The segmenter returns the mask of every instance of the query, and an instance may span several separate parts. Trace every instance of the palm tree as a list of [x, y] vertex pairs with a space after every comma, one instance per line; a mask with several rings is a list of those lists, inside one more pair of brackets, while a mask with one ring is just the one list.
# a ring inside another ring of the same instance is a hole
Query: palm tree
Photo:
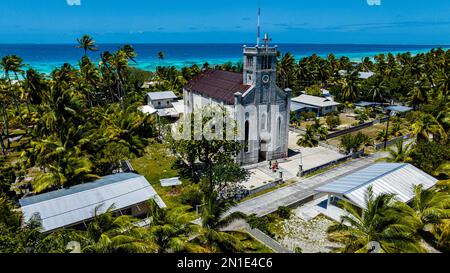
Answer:
[[424, 238], [427, 238], [426, 233], [434, 233], [436, 226], [442, 223], [443, 219], [450, 219], [450, 195], [445, 192], [441, 192], [434, 188], [428, 189], [424, 189], [422, 185], [413, 185], [414, 198], [407, 204], [400, 202], [395, 206], [398, 211], [404, 215], [404, 219], [410, 222], [412, 226], [415, 226], [419, 234]]
[[88, 101], [90, 107], [92, 107], [96, 96], [95, 91], [98, 91], [99, 89], [100, 76], [96, 67], [87, 57], [83, 57], [80, 66], [80, 73], [84, 80], [79, 83], [79, 87], [82, 91], [82, 92], [86, 97]]
[[302, 147], [315, 147], [319, 144], [319, 140], [317, 139], [316, 132], [314, 125], [308, 125], [306, 129], [306, 131], [304, 135], [300, 135], [300, 137], [297, 142], [297, 146], [298, 145]]
[[83, 35], [82, 38], [78, 38], [77, 41], [79, 45], [78, 44], [77, 48], [81, 48], [84, 50], [84, 54], [85, 58], [87, 56], [87, 52], [89, 51], [93, 52], [98, 50], [97, 46], [95, 44], [95, 40], [94, 42], [93, 38], [88, 35]]
[[352, 153], [359, 150], [363, 144], [368, 144], [370, 141], [370, 137], [360, 132], [359, 131], [356, 135], [348, 134], [342, 136], [340, 145], [345, 151], [348, 154]]
[[413, 134], [417, 136], [417, 140], [431, 141], [432, 140], [440, 140], [445, 141], [449, 138], [443, 126], [430, 114], [426, 113], [420, 113], [417, 118], [415, 123], [412, 124]]
[[346, 101], [353, 102], [357, 100], [359, 96], [358, 86], [357, 82], [358, 80], [357, 76], [357, 72], [353, 72], [337, 80], [337, 85], [339, 89], [339, 95], [338, 93], [339, 98], [343, 101]]
[[419, 81], [417, 81], [413, 88], [412, 88], [408, 94], [410, 103], [414, 106], [413, 107], [417, 109], [420, 105], [427, 103], [429, 100], [428, 96], [428, 92], [430, 89], [431, 84], [428, 80], [426, 75], [421, 75]]
[[375, 242], [379, 244], [382, 252], [392, 253], [417, 252], [424, 252], [424, 249], [421, 247], [415, 234], [415, 228], [403, 223], [401, 219], [393, 208], [395, 201], [395, 196], [391, 194], [382, 194], [375, 196], [371, 187], [369, 187], [365, 195], [365, 207], [361, 212], [351, 204], [344, 201], [342, 205], [347, 214], [341, 217], [341, 222], [332, 226], [328, 230], [330, 239], [344, 244], [344, 246], [340, 251], [349, 253], [358, 252], [366, 253], [372, 251], [369, 249], [370, 243]]
[[94, 219], [89, 223], [86, 231], [81, 233], [79, 236], [82, 244], [82, 251], [86, 253], [152, 253], [156, 252], [158, 245], [154, 242], [152, 234], [147, 229], [137, 226], [136, 223], [138, 219], [125, 215], [114, 217], [112, 212], [113, 206], [108, 208], [105, 213], [99, 213], [100, 206], [94, 210]]
[[157, 54], [158, 59], [160, 63], [161, 64], [165, 57], [165, 53], [163, 51], [159, 51]]
[[295, 60], [292, 54], [288, 53], [286, 53], [282, 58], [278, 65], [278, 71], [280, 83], [280, 87], [285, 88], [287, 88], [291, 86], [291, 81], [289, 81], [293, 78], [295, 66]]
[[[9, 136], [9, 119], [7, 107], [8, 103], [8, 99], [7, 92], [3, 91], [7, 89], [2, 83], [4, 82], [0, 82], [0, 113], [2, 117], [3, 124], [1, 133], [2, 137], [2, 153], [5, 157], [6, 154], [6, 150], [9, 149], [10, 145]], [[3, 135], [6, 139], [7, 143], [5, 148], [4, 144]]]
[[31, 68], [27, 70], [25, 77], [25, 82], [24, 87], [27, 91], [27, 99], [30, 103], [34, 105], [38, 105], [42, 103], [43, 97], [43, 93], [47, 90], [44, 90], [48, 87], [44, 84], [43, 77], [43, 75], [42, 75], [32, 68]]
[[[28, 134], [28, 126], [26, 125], [20, 110], [19, 103], [19, 93], [21, 93], [22, 86], [21, 85], [18, 74], [23, 74], [23, 67], [25, 66], [23, 63], [23, 59], [16, 55], [10, 55], [2, 58], [0, 65], [0, 69], [4, 70], [5, 76], [9, 84], [9, 93], [13, 100], [15, 107], [15, 114], [18, 118], [26, 133]], [[9, 72], [11, 72], [14, 74], [16, 82], [13, 86]], [[8, 149], [9, 147], [9, 139], [8, 141]], [[29, 107], [28, 110], [29, 113]], [[27, 105], [28, 107], [28, 102]]]
[[394, 163], [403, 162], [411, 162], [412, 160], [411, 156], [412, 150], [411, 148], [413, 144], [413, 142], [409, 143], [410, 144], [405, 144], [403, 139], [400, 139], [402, 140], [396, 142], [396, 148], [394, 149], [392, 148], [388, 148], [389, 157], [385, 158], [387, 162], [396, 162]]
[[370, 59], [369, 57], [364, 57], [359, 65], [359, 69], [362, 71], [368, 72], [372, 70], [373, 68], [373, 63]]
[[[94, 165], [89, 158], [81, 152], [81, 144], [71, 147], [69, 141], [63, 144], [53, 135], [38, 141], [32, 141], [31, 146], [23, 155], [25, 162], [31, 166], [36, 165], [42, 168], [43, 172], [36, 176], [31, 182], [34, 192], [37, 193], [51, 189], [60, 188], [84, 182], [88, 182], [99, 177], [92, 173]], [[70, 133], [69, 137], [75, 138], [74, 134]], [[82, 139], [81, 143], [88, 141], [87, 139]]]
[[246, 215], [240, 212], [236, 212], [226, 215], [225, 214], [234, 203], [228, 200], [213, 198], [214, 201], [204, 207], [202, 215], [203, 228], [198, 236], [193, 240], [202, 245], [208, 246], [214, 252], [226, 252], [231, 253], [242, 252], [244, 249], [242, 242], [232, 234], [221, 230], [226, 227], [232, 222], [237, 219], [246, 219]]
[[207, 250], [192, 241], [192, 239], [199, 231], [202, 228], [191, 222], [191, 217], [186, 212], [186, 207], [180, 207], [172, 210], [162, 209], [157, 206], [152, 201], [151, 206], [151, 210], [152, 222], [148, 232], [151, 232], [154, 240], [157, 245], [157, 253], [192, 252], [206, 252]]
[[16, 116], [17, 114], [20, 118], [21, 117], [19, 107], [19, 101], [17, 93], [17, 86], [12, 84], [11, 78], [9, 73], [11, 72], [15, 74], [16, 80], [18, 80], [18, 73], [23, 73], [22, 67], [24, 66], [22, 58], [18, 56], [14, 55], [10, 55], [8, 56], [3, 57], [0, 63], [0, 69], [4, 70], [5, 79], [9, 82], [9, 90], [14, 102], [16, 109]]
[[388, 88], [386, 85], [385, 79], [384, 78], [379, 76], [374, 76], [376, 77], [371, 77], [369, 80], [369, 87], [368, 94], [374, 102], [375, 101], [380, 102], [384, 102], [386, 97], [388, 94]]

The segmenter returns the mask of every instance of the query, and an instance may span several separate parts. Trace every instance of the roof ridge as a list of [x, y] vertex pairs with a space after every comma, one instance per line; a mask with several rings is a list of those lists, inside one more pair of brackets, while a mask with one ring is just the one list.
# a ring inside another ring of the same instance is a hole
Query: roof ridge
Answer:
[[132, 192], [136, 192], [143, 189], [151, 187], [151, 185], [149, 184], [144, 187], [139, 188], [122, 194], [120, 194], [110, 198], [107, 198], [101, 201], [102, 202], [97, 202], [91, 203], [87, 205], [76, 208], [60, 213], [56, 214], [43, 218], [41, 218], [41, 220], [53, 218], [59, 216], [75, 211], [97, 204], [101, 204], [109, 200], [132, 193]]
[[[387, 175], [405, 166], [410, 165], [407, 163], [390, 163], [393, 164], [398, 164], [400, 165], [394, 168], [371, 179], [370, 179], [364, 183], [361, 184], [343, 193], [342, 195], [345, 195], [362, 187], [377, 180], [382, 177]], [[361, 169], [363, 170], [359, 170], [358, 172], [363, 171], [366, 169]], [[375, 166], [377, 165], [373, 165], [371, 166]]]
[[[131, 177], [124, 180], [120, 180], [106, 184], [101, 185], [91, 188], [85, 190], [79, 191], [72, 193], [45, 200], [38, 202], [36, 202], [26, 205], [20, 207], [23, 207], [31, 206], [38, 203], [43, 203], [48, 202], [52, 200], [56, 200], [67, 196], [87, 192], [108, 186], [113, 184], [120, 183], [133, 179], [144, 177], [141, 175], [136, 175], [138, 176]], [[73, 186], [80, 186], [90, 184], [99, 183], [98, 180], [82, 184], [77, 185]], [[57, 190], [60, 191], [66, 191], [74, 188], [72, 187], [68, 188]], [[29, 198], [37, 197], [41, 195], [34, 195], [36, 196], [31, 196], [27, 198]], [[42, 194], [42, 195], [54, 193], [55, 191], [52, 192], [50, 192]], [[112, 176], [116, 176], [114, 175], [108, 175], [104, 177]], [[24, 198], [20, 200], [25, 200], [26, 198]], [[126, 173], [122, 173], [120, 174], [124, 174]]]

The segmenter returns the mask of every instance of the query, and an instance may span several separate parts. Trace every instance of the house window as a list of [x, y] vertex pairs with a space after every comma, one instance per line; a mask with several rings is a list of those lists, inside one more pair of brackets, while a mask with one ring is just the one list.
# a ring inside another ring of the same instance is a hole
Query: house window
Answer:
[[158, 106], [161, 106], [161, 102], [159, 100], [158, 102]]

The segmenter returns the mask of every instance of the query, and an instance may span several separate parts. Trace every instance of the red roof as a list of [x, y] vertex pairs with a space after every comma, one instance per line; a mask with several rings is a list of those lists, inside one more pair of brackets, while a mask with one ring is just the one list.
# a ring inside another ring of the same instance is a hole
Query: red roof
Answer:
[[192, 92], [201, 94], [205, 96], [210, 97], [216, 100], [224, 102], [227, 104], [234, 104], [234, 93], [239, 92], [244, 93], [251, 86], [247, 85], [243, 85], [243, 75], [239, 73], [232, 72], [220, 70], [206, 70], [200, 74], [186, 85], [184, 88]]

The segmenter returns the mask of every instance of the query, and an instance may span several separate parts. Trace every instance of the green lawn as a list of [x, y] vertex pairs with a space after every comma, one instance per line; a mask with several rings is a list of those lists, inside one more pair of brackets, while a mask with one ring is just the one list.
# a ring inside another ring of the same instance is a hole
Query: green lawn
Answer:
[[175, 177], [179, 176], [178, 171], [173, 167], [176, 160], [175, 156], [170, 155], [168, 145], [156, 142], [152, 142], [146, 147], [144, 155], [142, 157], [130, 160], [133, 167], [139, 174], [144, 175], [160, 196], [169, 208], [173, 208], [181, 206], [180, 197], [185, 189], [190, 183], [190, 181], [182, 180], [183, 185], [176, 187], [180, 192], [175, 195], [171, 195], [172, 187], [161, 187], [160, 183], [160, 179]]

